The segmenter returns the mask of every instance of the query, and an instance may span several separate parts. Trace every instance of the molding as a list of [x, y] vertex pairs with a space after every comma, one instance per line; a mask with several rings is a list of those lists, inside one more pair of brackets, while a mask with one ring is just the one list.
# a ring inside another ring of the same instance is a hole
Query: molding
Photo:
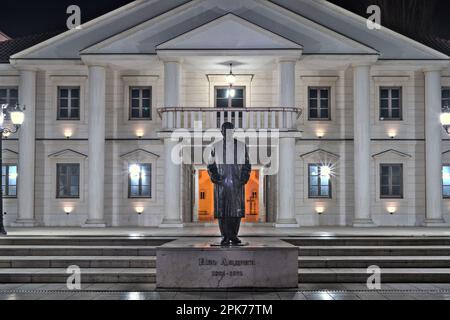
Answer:
[[314, 150], [304, 154], [300, 155], [301, 158], [309, 157], [310, 156], [317, 153], [322, 153], [331, 156], [333, 158], [339, 159], [341, 157], [338, 155], [320, 148], [315, 150]]
[[139, 148], [124, 154], [119, 157], [126, 160], [136, 159], [137, 158], [141, 158], [141, 155], [144, 155], [144, 157], [149, 157], [155, 159], [161, 158], [160, 157], [160, 156], [156, 154], [146, 150], [142, 149]]
[[67, 154], [71, 154], [77, 157], [85, 158], [89, 157], [88, 156], [84, 154], [71, 149], [65, 149], [49, 155], [48, 154], [48, 158], [65, 158], [63, 157]]
[[373, 158], [379, 157], [383, 155], [388, 153], [392, 153], [402, 157], [405, 157], [412, 158], [412, 156], [408, 154], [392, 149], [389, 149], [382, 152], [372, 155]]

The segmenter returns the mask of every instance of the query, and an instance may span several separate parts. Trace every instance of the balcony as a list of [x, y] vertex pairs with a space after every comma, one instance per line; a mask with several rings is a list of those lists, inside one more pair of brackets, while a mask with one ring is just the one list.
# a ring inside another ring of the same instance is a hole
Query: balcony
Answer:
[[302, 113], [302, 109], [298, 108], [273, 107], [251, 108], [224, 108], [180, 107], [168, 107], [158, 109], [158, 113], [162, 121], [162, 130], [169, 131], [180, 129], [192, 130], [199, 127], [199, 122], [201, 122], [201, 126], [203, 130], [210, 129], [218, 129], [226, 122], [232, 122], [237, 129], [276, 129], [284, 131], [288, 131], [297, 130], [297, 121]]

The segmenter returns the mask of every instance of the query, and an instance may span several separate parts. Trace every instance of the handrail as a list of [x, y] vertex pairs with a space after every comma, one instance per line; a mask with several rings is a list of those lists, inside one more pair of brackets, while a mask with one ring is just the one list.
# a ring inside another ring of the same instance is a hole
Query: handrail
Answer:
[[262, 107], [240, 108], [223, 108], [201, 107], [163, 107], [157, 109], [158, 115], [162, 120], [162, 113], [167, 112], [292, 112], [297, 113], [297, 119], [299, 119], [302, 114], [303, 109], [292, 107]]

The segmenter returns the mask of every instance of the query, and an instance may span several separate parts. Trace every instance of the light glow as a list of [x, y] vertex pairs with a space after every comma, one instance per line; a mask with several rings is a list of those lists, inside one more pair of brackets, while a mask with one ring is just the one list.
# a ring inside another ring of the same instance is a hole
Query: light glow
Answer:
[[450, 125], [450, 113], [446, 112], [442, 113], [441, 112], [440, 119], [441, 123], [443, 126]]
[[317, 131], [317, 133], [316, 134], [319, 139], [321, 139], [325, 136], [325, 132], [321, 131]]
[[388, 133], [389, 137], [393, 139], [394, 138], [397, 136], [397, 132], [394, 130], [390, 130]]
[[24, 121], [25, 117], [25, 116], [24, 112], [20, 111], [14, 111], [10, 113], [12, 123], [15, 125], [22, 125]]
[[136, 131], [136, 135], [138, 138], [142, 138], [144, 135], [144, 131], [140, 129]]
[[64, 212], [68, 215], [73, 212], [73, 207], [66, 206], [68, 207], [64, 207]]
[[331, 167], [329, 166], [321, 166], [320, 171], [321, 178], [322, 177], [324, 177], [329, 179], [331, 177], [332, 171]]
[[139, 178], [141, 172], [141, 168], [140, 165], [136, 164], [133, 164], [129, 166], [129, 172], [131, 177], [134, 178]]
[[141, 207], [136, 207], [135, 210], [137, 214], [141, 215], [144, 211], [144, 207], [143, 207], [139, 206]]
[[392, 207], [388, 207], [387, 210], [391, 215], [395, 213], [396, 213], [397, 209], [396, 207], [390, 206]]
[[227, 97], [229, 98], [231, 98], [229, 97], [234, 98], [236, 94], [236, 90], [234, 89], [231, 89], [227, 90]]
[[321, 215], [322, 214], [325, 212], [325, 208], [323, 207], [316, 207], [316, 209], [315, 209], [317, 214]]
[[68, 139], [72, 137], [73, 133], [74, 132], [70, 129], [66, 129], [64, 132], [64, 136]]

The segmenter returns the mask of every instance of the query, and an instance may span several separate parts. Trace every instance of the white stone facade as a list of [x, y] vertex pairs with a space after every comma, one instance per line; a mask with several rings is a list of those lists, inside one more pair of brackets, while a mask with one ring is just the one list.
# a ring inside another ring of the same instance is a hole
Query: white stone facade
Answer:
[[[194, 222], [193, 178], [192, 167], [174, 165], [168, 158], [173, 147], [165, 121], [176, 123], [178, 119], [162, 118], [157, 109], [175, 107], [214, 108], [214, 86], [226, 86], [227, 63], [234, 62], [238, 86], [246, 87], [245, 108], [296, 107], [304, 111], [288, 130], [282, 130], [280, 141], [280, 170], [278, 176], [269, 178], [264, 193], [264, 221], [279, 226], [392, 226], [441, 225], [450, 220], [450, 199], [443, 199], [441, 165], [450, 163], [450, 142], [439, 122], [442, 87], [450, 86], [448, 57], [387, 30], [375, 35], [363, 27], [365, 21], [320, 0], [314, 4], [317, 16], [332, 15], [342, 30], [334, 30], [297, 14], [295, 2], [305, 5], [306, 1], [286, 1], [277, 4], [266, 1], [249, 1], [244, 4], [237, 1], [193, 1], [175, 6], [176, 1], [154, 1], [153, 8], [157, 11], [172, 5], [170, 12], [145, 19], [135, 17], [137, 11], [149, 10], [151, 4], [138, 1], [77, 31], [71, 31], [12, 57], [10, 65], [0, 65], [0, 87], [18, 86], [20, 103], [26, 105], [26, 122], [19, 133], [4, 141], [3, 162], [19, 164], [18, 199], [5, 199], [6, 225], [39, 226], [153, 226], [176, 227]], [[330, 161], [335, 167], [331, 199], [310, 199], [308, 193], [308, 164]], [[152, 199], [128, 199], [128, 165], [137, 162], [152, 163]], [[80, 190], [78, 199], [56, 199], [56, 166], [59, 162], [80, 164]], [[403, 164], [403, 198], [383, 200], [380, 195], [380, 164]], [[78, 87], [80, 91], [80, 121], [57, 120], [57, 90], [59, 86]], [[402, 87], [402, 121], [381, 121], [379, 117], [380, 87]], [[130, 86], [152, 87], [152, 120], [129, 120]], [[308, 119], [308, 87], [330, 87], [330, 121], [313, 121]], [[312, 29], [321, 45], [316, 47], [306, 31], [270, 30], [270, 22], [281, 15], [285, 17], [284, 27]], [[208, 23], [182, 27], [186, 30], [174, 32], [169, 27], [174, 20], [191, 21], [202, 14], [208, 16]], [[353, 23], [366, 33], [367, 42], [357, 38], [346, 29]], [[120, 32], [110, 25], [126, 18], [132, 22]], [[213, 37], [214, 31], [226, 36], [219, 40]], [[256, 14], [261, 12], [266, 14], [267, 22]], [[137, 206], [145, 209], [140, 215], [136, 213]], [[64, 213], [67, 206], [74, 210], [68, 214]], [[151, 35], [163, 33], [156, 41]], [[215, 18], [217, 8], [223, 13]]]

